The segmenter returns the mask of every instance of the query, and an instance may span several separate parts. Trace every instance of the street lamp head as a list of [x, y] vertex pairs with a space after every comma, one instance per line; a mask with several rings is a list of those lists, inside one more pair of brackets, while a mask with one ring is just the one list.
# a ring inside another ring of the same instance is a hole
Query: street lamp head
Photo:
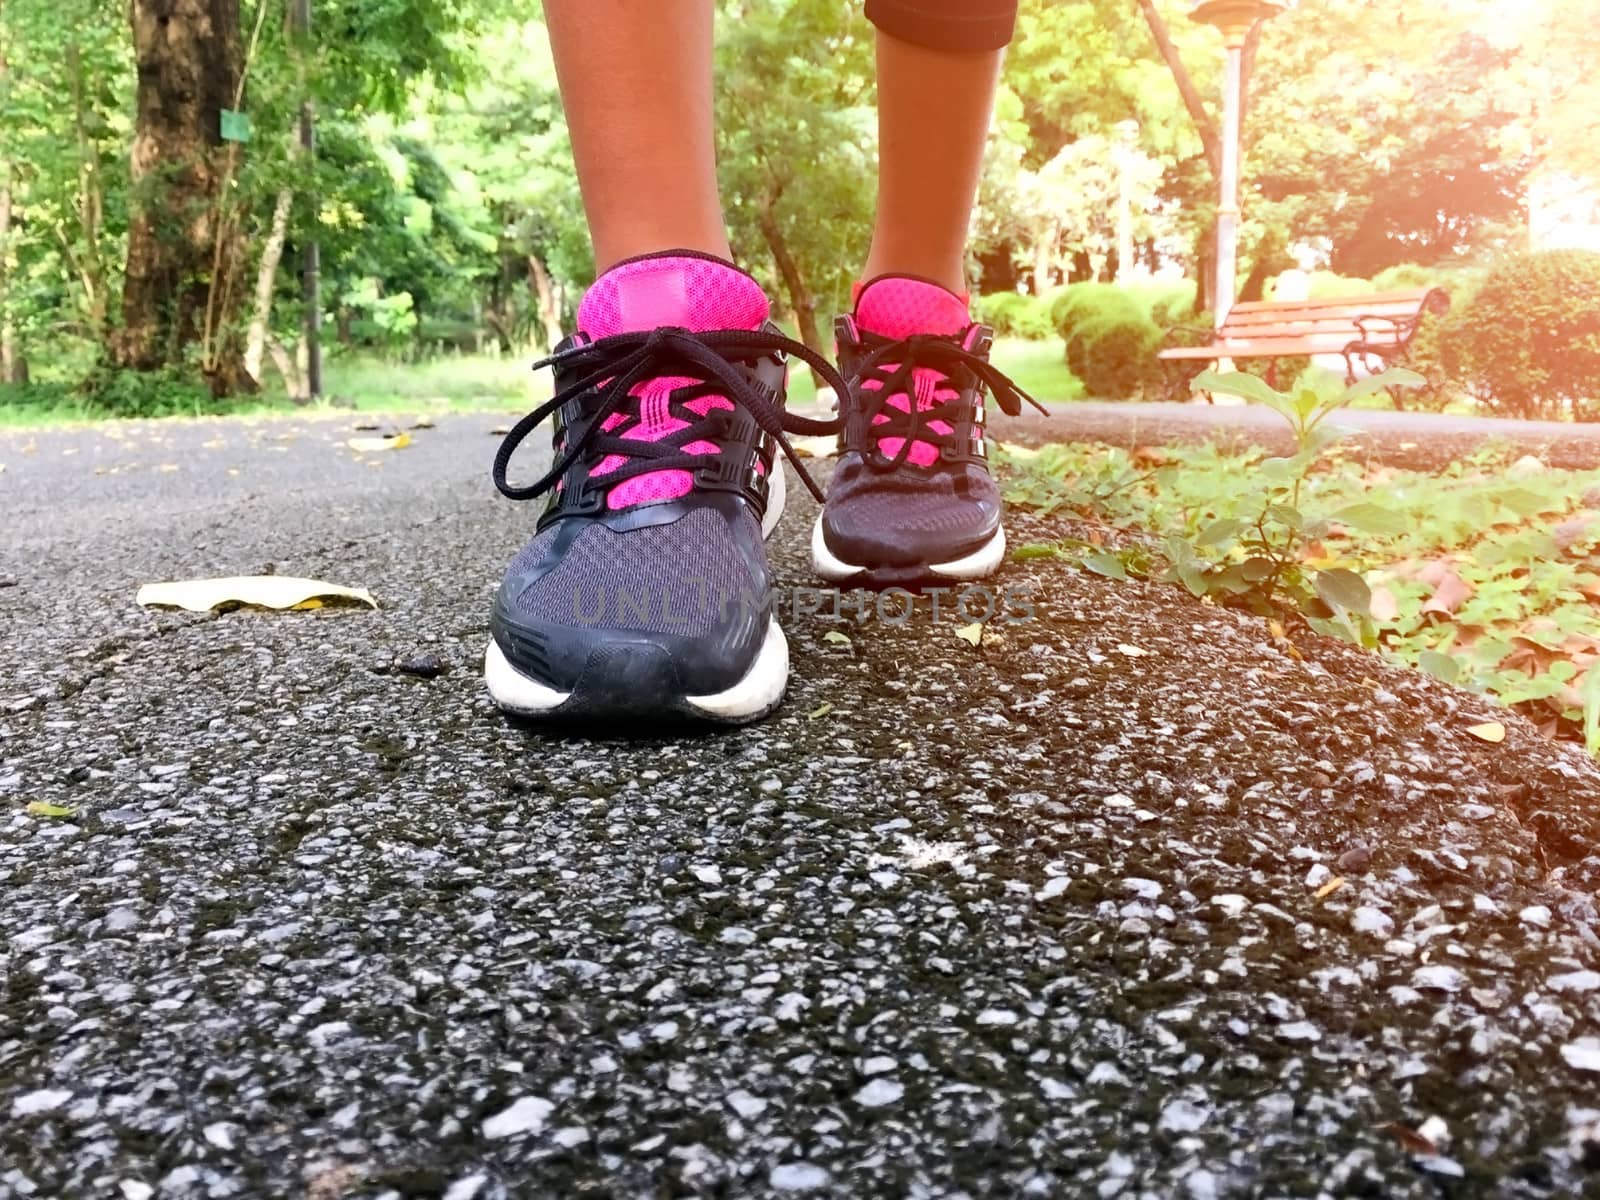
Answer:
[[1269, 19], [1283, 12], [1289, 4], [1272, 0], [1198, 0], [1191, 12], [1191, 19], [1199, 23], [1213, 25], [1220, 29], [1229, 45], [1240, 44], [1251, 27], [1256, 22]]

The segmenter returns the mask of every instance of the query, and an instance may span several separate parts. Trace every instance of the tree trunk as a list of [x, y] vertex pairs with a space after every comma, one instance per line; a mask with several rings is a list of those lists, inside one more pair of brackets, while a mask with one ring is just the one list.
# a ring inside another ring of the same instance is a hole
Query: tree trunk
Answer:
[[[237, 148], [225, 152], [220, 135], [220, 112], [237, 107], [243, 61], [238, 0], [130, 0], [130, 15], [137, 72], [135, 131], [131, 160], [133, 203], [122, 304], [123, 326], [112, 345], [114, 363], [126, 369], [149, 371], [181, 363], [186, 350], [199, 345], [205, 352], [205, 370], [215, 395], [252, 388], [233, 326], [237, 301], [216, 302], [236, 291], [223, 285], [242, 252], [242, 239], [233, 223], [221, 220], [223, 195]], [[201, 343], [214, 336], [216, 347]]]
[[268, 238], [263, 248], [258, 268], [253, 313], [247, 336], [244, 357], [244, 369], [259, 384], [262, 377], [262, 365], [277, 275], [285, 245], [293, 198], [292, 190], [285, 188], [278, 192]]
[[[8, 164], [0, 162], [0, 384], [12, 384], [21, 382], [14, 318], [10, 306], [11, 253], [10, 244], [12, 217], [12, 194]], [[0, 58], [0, 77], [5, 72], [4, 60]]]
[[[14, 319], [10, 305], [12, 204], [11, 164], [7, 161], [0, 161], [0, 384], [17, 383], [17, 354]], [[0, 89], [5, 85], [8, 69], [4, 43], [0, 41]], [[4, 21], [4, 0], [0, 0], [0, 28]]]
[[1177, 85], [1180, 95], [1202, 141], [1206, 157], [1215, 177], [1220, 177], [1222, 165], [1221, 141], [1215, 125], [1183, 62], [1166, 24], [1153, 0], [1137, 0], [1153, 38]]
[[1060, 227], [1051, 223], [1039, 229], [1033, 248], [1033, 295], [1041, 295], [1052, 286], [1052, 278], [1060, 237]]
[[543, 343], [542, 350], [548, 355], [561, 340], [562, 313], [556, 286], [547, 268], [537, 256], [530, 254], [528, 258], [529, 281], [534, 295], [537, 316], [542, 328]]
[[89, 133], [87, 90], [80, 47], [75, 41], [66, 46], [65, 55], [68, 87], [71, 95], [75, 141], [78, 154], [78, 189], [76, 199], [76, 212], [82, 243], [81, 253], [73, 255], [67, 247], [67, 257], [73, 262], [84, 293], [84, 314], [92, 336], [104, 340], [109, 316], [109, 289], [106, 266], [101, 253], [104, 199], [97, 152]]
[[297, 403], [305, 403], [309, 400], [308, 390], [303, 373], [278, 338], [268, 336], [266, 343], [266, 350], [283, 380], [287, 397]]
[[799, 265], [789, 250], [775, 216], [771, 203], [763, 207], [760, 218], [760, 227], [788, 292], [804, 344], [820, 353], [826, 350], [821, 341], [817, 325], [815, 300], [809, 290]]

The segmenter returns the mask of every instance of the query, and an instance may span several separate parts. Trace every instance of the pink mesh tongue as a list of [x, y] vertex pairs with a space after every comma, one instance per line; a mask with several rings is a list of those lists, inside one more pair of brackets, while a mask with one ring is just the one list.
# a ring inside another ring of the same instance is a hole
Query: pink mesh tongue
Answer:
[[[907, 338], [915, 333], [957, 337], [970, 326], [969, 297], [924, 280], [900, 276], [882, 276], [856, 288], [855, 322], [859, 328], [893, 339]], [[912, 381], [918, 410], [925, 411], [959, 395], [942, 372], [928, 368], [915, 368]], [[930, 467], [938, 461], [938, 447], [917, 439], [906, 456], [917, 466]], [[878, 449], [889, 458], [898, 455], [905, 440], [897, 437], [878, 438]], [[902, 392], [888, 397], [884, 403], [903, 412], [909, 411], [909, 401]], [[947, 421], [930, 421], [927, 427], [944, 435], [953, 431]], [[879, 412], [873, 424], [886, 424], [890, 418]], [[881, 385], [866, 382], [864, 389], [874, 389]], [[886, 364], [891, 372], [896, 364]]]
[[919, 279], [901, 276], [882, 276], [856, 288], [855, 320], [859, 327], [889, 338], [899, 339], [915, 334], [958, 335], [972, 322], [969, 313], [969, 296], [952, 292], [936, 284]]
[[603, 274], [586, 293], [578, 313], [578, 328], [594, 338], [675, 325], [695, 331], [758, 328], [769, 316], [769, 303], [754, 279], [730, 264], [707, 258], [671, 255], [627, 260]]
[[[602, 275], [586, 293], [578, 312], [578, 327], [592, 339], [672, 325], [695, 331], [759, 328], [769, 315], [769, 304], [756, 280], [726, 262], [687, 255], [670, 255], [626, 261]], [[640, 382], [629, 393], [639, 400], [639, 420], [618, 435], [625, 439], [656, 441], [686, 427], [687, 423], [671, 415], [668, 406], [671, 391], [697, 382], [687, 377], [661, 377]], [[684, 470], [653, 471], [624, 481], [610, 490], [607, 506], [612, 509], [678, 498], [692, 490], [692, 475]], [[713, 408], [732, 409], [732, 402], [721, 396], [707, 396], [689, 402], [688, 407], [703, 417]], [[610, 454], [590, 472], [597, 477], [619, 468], [629, 458]], [[684, 447], [688, 453], [718, 453], [716, 445], [707, 441], [694, 441]], [[609, 432], [629, 420], [619, 412], [605, 422]]]

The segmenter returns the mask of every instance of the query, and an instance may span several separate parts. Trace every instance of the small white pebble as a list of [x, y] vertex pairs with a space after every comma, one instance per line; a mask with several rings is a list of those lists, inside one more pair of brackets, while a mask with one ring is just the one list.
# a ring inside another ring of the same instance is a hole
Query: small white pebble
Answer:
[[1363, 906], [1355, 909], [1351, 916], [1353, 930], [1358, 933], [1384, 935], [1394, 931], [1394, 921], [1389, 915], [1374, 907]]
[[751, 1120], [761, 1115], [768, 1106], [766, 1101], [743, 1090], [736, 1090], [725, 1097], [728, 1104], [742, 1119]]
[[904, 1097], [904, 1086], [889, 1078], [875, 1078], [855, 1093], [855, 1101], [863, 1107], [870, 1108], [877, 1108], [896, 1103]]
[[73, 1093], [67, 1090], [55, 1089], [42, 1089], [19, 1096], [12, 1102], [11, 1113], [13, 1118], [35, 1115], [56, 1111], [65, 1107], [72, 1098]]
[[206, 1126], [203, 1130], [203, 1137], [210, 1145], [226, 1151], [234, 1148], [232, 1126], [224, 1122], [219, 1122]]
[[1455, 968], [1440, 964], [1421, 966], [1413, 973], [1412, 982], [1416, 988], [1452, 992], [1460, 990], [1467, 982], [1465, 975]]
[[1238, 918], [1249, 907], [1249, 901], [1244, 895], [1230, 893], [1213, 896], [1210, 902], [1220, 909], [1230, 918]]
[[1523, 908], [1519, 914], [1519, 920], [1524, 923], [1539, 928], [1546, 928], [1550, 925], [1552, 916], [1551, 910], [1542, 904]]
[[1044, 901], [1056, 898], [1064, 893], [1070, 884], [1070, 879], [1065, 876], [1055, 876], [1046, 880], [1044, 884], [1035, 895], [1035, 900]]
[[1590, 1036], [1581, 1038], [1561, 1048], [1561, 1053], [1568, 1065], [1577, 1070], [1596, 1072], [1600, 1072], [1600, 1038]]
[[1600, 988], [1600, 973], [1590, 970], [1581, 970], [1551, 977], [1548, 981], [1549, 987], [1559, 992], [1573, 991], [1578, 992], [1589, 992]]
[[827, 1187], [831, 1180], [830, 1174], [823, 1168], [814, 1164], [804, 1163], [789, 1163], [774, 1167], [769, 1176], [770, 1186], [779, 1191], [812, 1191]]
[[498, 1140], [522, 1134], [541, 1132], [555, 1105], [541, 1097], [521, 1097], [508, 1108], [484, 1121], [482, 1128], [483, 1136], [491, 1140]]

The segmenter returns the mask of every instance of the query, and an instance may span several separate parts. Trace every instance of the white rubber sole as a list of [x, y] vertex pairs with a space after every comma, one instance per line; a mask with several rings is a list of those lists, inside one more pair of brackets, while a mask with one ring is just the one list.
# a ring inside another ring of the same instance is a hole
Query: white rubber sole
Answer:
[[[777, 620], [773, 617], [755, 661], [741, 679], [730, 688], [712, 694], [684, 696], [667, 709], [727, 722], [750, 721], [771, 712], [781, 701], [787, 686], [789, 659], [787, 641]], [[499, 709], [516, 715], [532, 717], [552, 714], [568, 702], [573, 693], [558, 691], [527, 676], [510, 664], [496, 642], [491, 639], [485, 657], [484, 675], [489, 692]]]
[[[786, 637], [774, 616], [755, 660], [740, 681], [722, 692], [698, 696], [682, 696], [675, 707], [680, 712], [728, 722], [751, 721], [772, 711], [781, 701], [787, 686], [789, 655]], [[501, 710], [518, 716], [535, 717], [553, 713], [567, 703], [573, 693], [556, 690], [517, 670], [506, 658], [498, 643], [491, 637], [485, 654], [484, 677], [490, 696]], [[767, 509], [762, 522], [762, 538], [771, 538], [785, 507], [787, 485], [783, 463], [775, 463]]]
[[763, 539], [770, 539], [777, 526], [785, 508], [787, 487], [786, 472], [781, 458], [775, 456], [772, 469], [773, 473], [768, 495], [767, 509], [763, 517], [761, 528]]
[[[920, 569], [929, 575], [955, 580], [975, 580], [991, 576], [1004, 560], [1007, 547], [1005, 531], [1000, 527], [987, 543], [969, 554], [946, 562], [926, 565]], [[820, 514], [813, 526], [811, 541], [812, 565], [817, 574], [829, 582], [840, 582], [870, 573], [871, 567], [844, 562], [829, 549], [824, 538], [822, 519]]]

